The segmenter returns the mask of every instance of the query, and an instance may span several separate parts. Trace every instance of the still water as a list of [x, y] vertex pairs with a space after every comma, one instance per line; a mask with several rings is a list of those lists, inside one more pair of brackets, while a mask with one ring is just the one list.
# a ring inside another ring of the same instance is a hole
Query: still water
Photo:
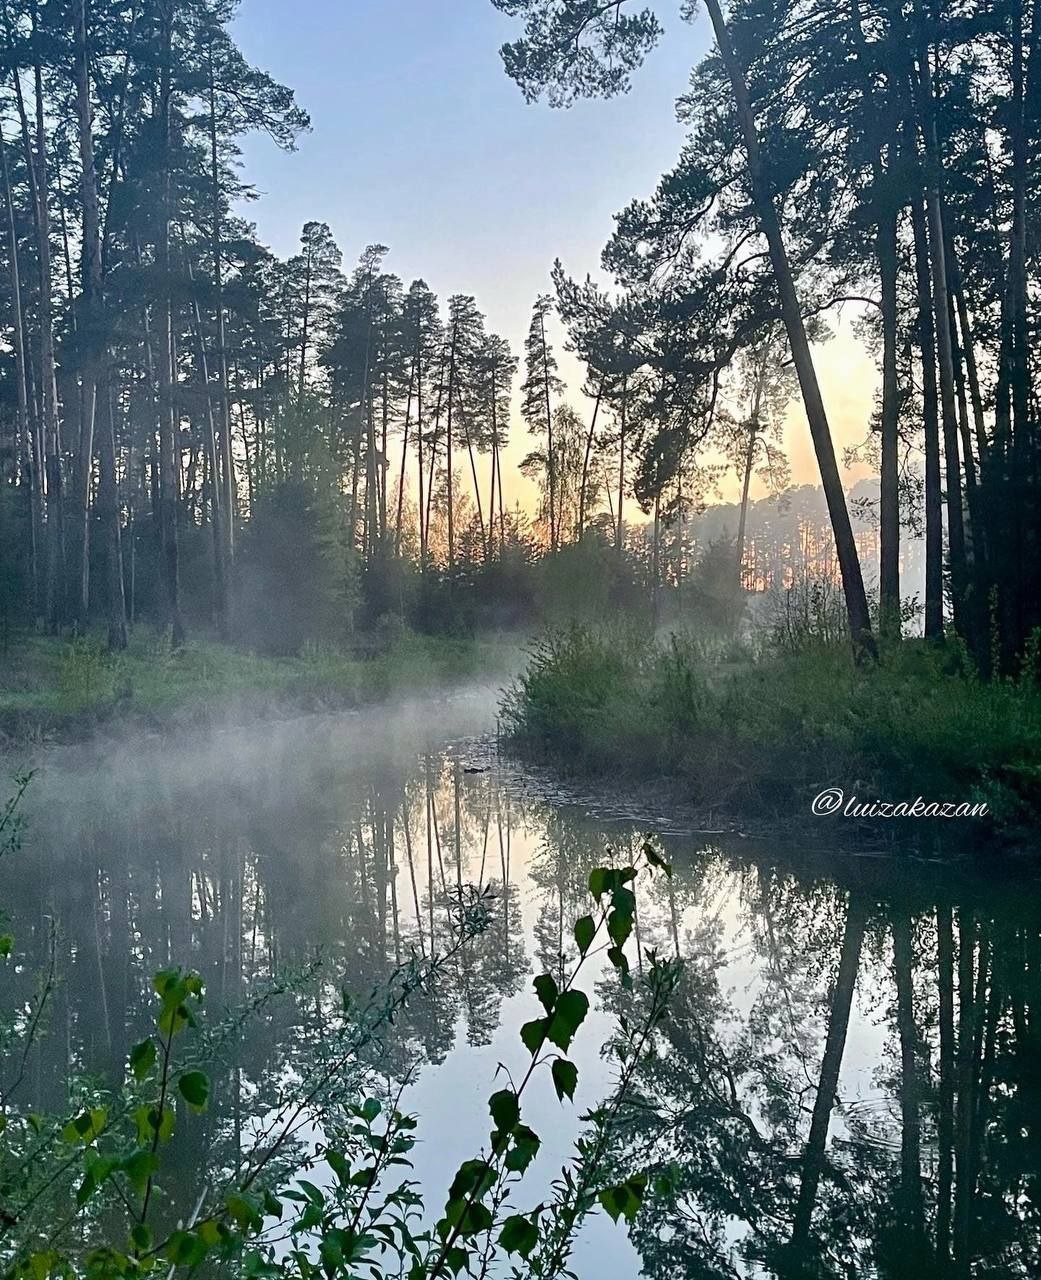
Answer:
[[[419, 1119], [415, 1171], [434, 1217], [456, 1166], [483, 1146], [498, 1065], [524, 1066], [517, 1028], [539, 1012], [531, 977], [573, 966], [572, 922], [590, 908], [585, 885], [591, 866], [628, 860], [653, 831], [675, 871], [640, 885], [632, 961], [638, 973], [652, 951], [684, 957], [683, 976], [613, 1153], [618, 1169], [672, 1165], [672, 1189], [650, 1202], [629, 1232], [598, 1215], [585, 1226], [574, 1259], [580, 1277], [1041, 1276], [1041, 898], [1034, 873], [954, 869], [904, 856], [866, 857], [695, 829], [678, 814], [647, 813], [615, 796], [575, 793], [564, 780], [498, 758], [492, 732], [495, 691], [482, 689], [377, 712], [119, 746], [53, 750], [43, 755], [26, 804], [26, 843], [0, 870], [0, 895], [28, 961], [4, 988], [4, 1005], [24, 999], [53, 946], [57, 979], [47, 1033], [28, 1061], [24, 1101], [41, 1110], [62, 1108], [69, 1074], [120, 1074], [130, 1046], [149, 1031], [152, 973], [174, 963], [202, 972], [210, 1018], [319, 956], [326, 985], [367, 992], [412, 955], [429, 956], [450, 942], [449, 902], [481, 885], [493, 895], [490, 925], [448, 968], [432, 995], [416, 999], [381, 1045], [379, 1067]], [[291, 1076], [323, 1017], [319, 996], [275, 1001], [250, 1021], [206, 1116], [187, 1118], [173, 1157], [184, 1161], [174, 1198], [193, 1204], [198, 1151], [241, 1142], [240, 1104]], [[530, 1178], [533, 1203], [568, 1157], [583, 1111], [610, 1093], [614, 1076], [608, 1049], [627, 999], [606, 971], [584, 982], [593, 1004], [572, 1051], [580, 1074], [575, 1108], [559, 1105], [547, 1079], [525, 1103], [525, 1118], [544, 1139]]]

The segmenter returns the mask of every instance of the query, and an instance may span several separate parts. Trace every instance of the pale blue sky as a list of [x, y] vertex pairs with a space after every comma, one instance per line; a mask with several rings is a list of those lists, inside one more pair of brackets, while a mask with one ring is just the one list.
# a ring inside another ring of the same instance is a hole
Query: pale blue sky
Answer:
[[[675, 163], [684, 136], [673, 111], [693, 66], [710, 45], [707, 19], [684, 23], [675, 0], [656, 5], [667, 32], [625, 96], [579, 103], [565, 111], [527, 103], [503, 70], [498, 50], [521, 26], [481, 0], [243, 0], [235, 31], [246, 57], [295, 90], [313, 125], [295, 153], [283, 154], [264, 138], [251, 138], [245, 144], [245, 171], [261, 198], [247, 209], [263, 241], [282, 256], [295, 251], [301, 226], [309, 218], [329, 222], [349, 270], [366, 244], [380, 241], [392, 249], [386, 264], [406, 282], [421, 275], [444, 301], [453, 292], [474, 294], [492, 329], [505, 335], [519, 354], [535, 294], [549, 288], [549, 270], [557, 255], [574, 276], [598, 272], [600, 251], [612, 231], [612, 217], [634, 197], [651, 193], [660, 175]], [[839, 446], [864, 438], [876, 375], [873, 363], [843, 324], [821, 355], [819, 372]], [[787, 439], [797, 480], [817, 481], [803, 415], [793, 407]], [[561, 356], [561, 366], [578, 408], [581, 376], [574, 362]], [[515, 461], [528, 449], [519, 421], [510, 446]]]
[[550, 265], [558, 254], [575, 275], [595, 270], [615, 214], [635, 195], [649, 193], [661, 173], [675, 162], [682, 136], [673, 106], [708, 38], [704, 24], [686, 25], [673, 11], [666, 38], [637, 76], [632, 93], [609, 102], [583, 102], [565, 112], [527, 103], [503, 70], [497, 49], [520, 27], [480, 0], [243, 0], [236, 33], [247, 57], [293, 88], [313, 120], [296, 153], [284, 156], [263, 138], [246, 143], [246, 172], [263, 195], [249, 210], [262, 239], [281, 255], [293, 250], [305, 219], [327, 220], [350, 266], [366, 243], [380, 241], [392, 249], [387, 265], [406, 281], [421, 274], [438, 294], [473, 293], [495, 329], [520, 342], [535, 294], [547, 288]]

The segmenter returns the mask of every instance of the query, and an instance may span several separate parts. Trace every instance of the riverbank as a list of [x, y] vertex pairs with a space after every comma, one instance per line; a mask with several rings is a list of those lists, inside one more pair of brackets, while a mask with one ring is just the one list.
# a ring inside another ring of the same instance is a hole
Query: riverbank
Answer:
[[207, 639], [195, 639], [175, 650], [162, 633], [139, 629], [124, 654], [108, 654], [99, 638], [90, 636], [73, 640], [31, 635], [12, 637], [0, 660], [0, 751], [39, 743], [79, 741], [100, 733], [137, 729], [169, 731], [217, 723], [245, 723], [304, 712], [326, 712], [375, 704], [395, 694], [410, 695], [457, 686], [480, 677], [505, 680], [517, 665], [519, 652], [514, 638], [425, 637], [404, 632], [377, 644], [361, 645], [352, 652], [313, 649], [296, 656], [269, 657]]
[[636, 637], [598, 635], [578, 629], [544, 639], [505, 697], [500, 711], [503, 736], [516, 751], [577, 773], [664, 782], [703, 811], [756, 815], [774, 821], [811, 819], [867, 829], [929, 834], [942, 840], [1016, 841], [1034, 830], [1041, 815], [1041, 694], [1032, 682], [980, 682], [968, 670], [956, 650], [938, 651], [913, 640], [886, 654], [878, 668], [857, 668], [843, 646], [720, 664], [685, 639], [659, 643]]

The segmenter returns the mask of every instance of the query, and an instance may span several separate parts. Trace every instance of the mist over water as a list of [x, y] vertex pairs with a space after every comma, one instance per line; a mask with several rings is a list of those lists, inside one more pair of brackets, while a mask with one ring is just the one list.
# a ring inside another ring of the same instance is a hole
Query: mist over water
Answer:
[[[193, 1203], [200, 1152], [235, 1154], [240, 1102], [291, 1076], [341, 986], [366, 993], [412, 954], [428, 955], [449, 943], [448, 903], [469, 886], [486, 886], [493, 899], [490, 927], [451, 964], [436, 989], [410, 1004], [373, 1063], [392, 1082], [411, 1077], [402, 1104], [420, 1116], [415, 1164], [431, 1218], [440, 1212], [451, 1171], [487, 1141], [486, 1099], [500, 1067], [525, 1060], [516, 1032], [538, 1010], [530, 979], [574, 964], [573, 920], [588, 909], [587, 872], [606, 860], [629, 861], [653, 826], [676, 873], [639, 886], [634, 969], [645, 967], [649, 951], [684, 956], [685, 972], [638, 1096], [667, 1120], [658, 1132], [647, 1108], [634, 1108], [619, 1132], [619, 1163], [642, 1152], [677, 1168], [673, 1191], [653, 1200], [628, 1238], [601, 1215], [584, 1229], [575, 1265], [581, 1275], [785, 1275], [806, 1250], [827, 1260], [828, 1274], [887, 1275], [936, 1228], [938, 1185], [953, 1180], [951, 1232], [988, 1229], [990, 1274], [1029, 1276], [1041, 1255], [1036, 1201], [1041, 1105], [1036, 1070], [1005, 1026], [1036, 1026], [1041, 928], [1032, 905], [1035, 885], [997, 884], [903, 859], [800, 858], [790, 842], [729, 841], [686, 829], [681, 815], [628, 815], [618, 793], [582, 800], [560, 779], [497, 757], [494, 735], [497, 686], [480, 683], [452, 693], [351, 713], [43, 751], [27, 802], [25, 847], [0, 868], [0, 900], [17, 923], [30, 962], [11, 981], [5, 1001], [25, 999], [55, 940], [57, 981], [48, 1034], [33, 1048], [29, 1076], [34, 1106], [61, 1108], [70, 1074], [120, 1074], [129, 1048], [149, 1029], [152, 973], [168, 964], [190, 964], [205, 977], [209, 1019], [321, 953], [320, 994], [284, 998], [245, 1030], [232, 1063], [217, 1071], [211, 1111], [180, 1119], [173, 1157], [186, 1174], [171, 1215]], [[572, 1053], [580, 1072], [575, 1108], [560, 1107], [547, 1080], [525, 1102], [525, 1116], [544, 1140], [525, 1203], [544, 1193], [580, 1130], [577, 1117], [612, 1090], [615, 1018], [629, 1007], [614, 977], [595, 967], [583, 985], [593, 1001]], [[940, 1153], [938, 1077], [953, 1070], [968, 1106], [954, 1114], [953, 1164]], [[943, 982], [962, 985], [964, 1059], [940, 1029], [938, 992]]]

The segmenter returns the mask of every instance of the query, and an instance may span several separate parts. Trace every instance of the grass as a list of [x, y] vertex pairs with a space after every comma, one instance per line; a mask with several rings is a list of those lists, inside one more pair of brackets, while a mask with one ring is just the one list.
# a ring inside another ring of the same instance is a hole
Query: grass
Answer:
[[502, 731], [519, 747], [587, 772], [675, 778], [700, 805], [774, 813], [804, 813], [816, 793], [834, 785], [865, 800], [987, 803], [996, 827], [1006, 830], [1028, 829], [1041, 812], [1041, 694], [1033, 682], [978, 681], [953, 645], [942, 651], [913, 640], [885, 653], [879, 667], [857, 668], [845, 646], [820, 646], [800, 652], [720, 664], [691, 640], [677, 636], [664, 644], [633, 635], [601, 635], [578, 629], [550, 636], [535, 649], [524, 673], [508, 692], [501, 708]]
[[0, 731], [17, 739], [36, 736], [79, 736], [106, 721], [124, 716], [162, 723], [237, 713], [254, 715], [280, 709], [318, 710], [374, 702], [396, 693], [417, 693], [474, 678], [486, 671], [504, 670], [505, 646], [490, 640], [421, 637], [405, 633], [387, 639], [377, 651], [350, 653], [314, 648], [294, 657], [269, 657], [204, 639], [195, 639], [175, 651], [164, 634], [138, 629], [126, 653], [110, 655], [96, 636], [65, 640], [37, 635], [21, 636], [11, 643], [0, 664]]

